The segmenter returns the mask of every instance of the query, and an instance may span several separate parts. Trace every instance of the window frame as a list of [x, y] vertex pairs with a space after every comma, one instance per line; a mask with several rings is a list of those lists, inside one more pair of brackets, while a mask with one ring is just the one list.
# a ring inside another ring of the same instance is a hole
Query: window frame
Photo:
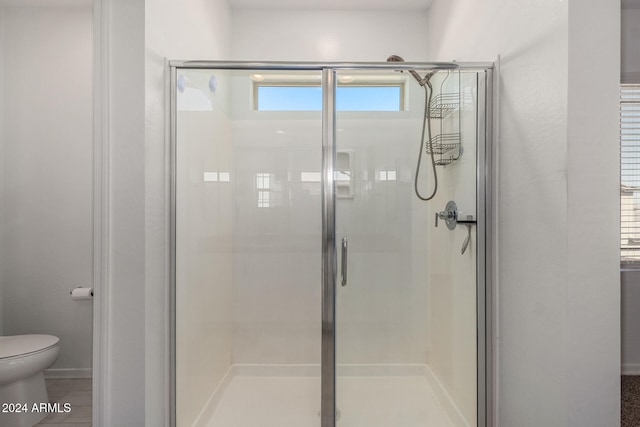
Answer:
[[[623, 241], [633, 239], [629, 235], [634, 233], [629, 231], [625, 231], [625, 224], [636, 222], [640, 236], [640, 202], [638, 208], [632, 207], [631, 211], [638, 211], [638, 219], [625, 220], [626, 212], [628, 209], [627, 203], [623, 203], [623, 196], [626, 194], [640, 193], [640, 185], [634, 186], [629, 186], [628, 183], [623, 183], [623, 178], [625, 170], [629, 170], [628, 165], [625, 169], [625, 147], [623, 147], [623, 139], [625, 135], [630, 135], [637, 145], [638, 150], [635, 154], [640, 154], [640, 83], [620, 83], [619, 109], [620, 131], [619, 139], [620, 159], [620, 261], [621, 269], [632, 269], [636, 270], [640, 269], [640, 237], [638, 238], [637, 255], [634, 256], [630, 253], [633, 249], [623, 247]], [[632, 162], [631, 169], [638, 174], [638, 181], [640, 181], [640, 155], [638, 159]], [[638, 107], [635, 112], [625, 114], [625, 110], [623, 106], [632, 104]], [[626, 126], [624, 121], [633, 116], [638, 122]], [[628, 90], [637, 91], [637, 96], [629, 98], [624, 96], [630, 91]], [[625, 257], [625, 248], [628, 254]]]

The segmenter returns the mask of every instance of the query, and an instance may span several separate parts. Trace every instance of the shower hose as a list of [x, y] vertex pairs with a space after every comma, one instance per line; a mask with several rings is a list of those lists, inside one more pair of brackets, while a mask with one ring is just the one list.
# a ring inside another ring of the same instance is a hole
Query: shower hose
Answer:
[[[425, 91], [425, 100], [421, 138], [420, 149], [417, 164], [414, 185], [415, 194], [420, 200], [429, 201], [435, 197], [438, 187], [438, 179], [433, 147], [433, 142], [431, 136], [431, 125], [430, 121], [431, 111], [430, 113], [433, 89], [431, 83], [427, 80], [425, 85], [423, 87]], [[418, 187], [418, 180], [425, 142], [425, 131], [426, 131], [428, 150], [431, 155], [431, 162], [434, 179], [434, 187], [432, 193], [426, 197], [421, 194]]]

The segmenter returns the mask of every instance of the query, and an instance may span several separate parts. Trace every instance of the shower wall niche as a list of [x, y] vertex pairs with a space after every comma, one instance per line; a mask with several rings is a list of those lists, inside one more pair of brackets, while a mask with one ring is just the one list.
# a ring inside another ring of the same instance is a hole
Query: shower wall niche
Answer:
[[[477, 219], [476, 146], [479, 140], [478, 72], [440, 71], [433, 79], [436, 88], [455, 78], [459, 93], [469, 93], [469, 108], [459, 108], [440, 120], [445, 128], [455, 122], [464, 154], [447, 166], [439, 167], [441, 186], [435, 201], [426, 204], [415, 197], [413, 183], [424, 112], [424, 92], [416, 82], [393, 70], [337, 70], [333, 75], [336, 84], [334, 166], [329, 176], [323, 168], [323, 104], [329, 72], [318, 70], [219, 69], [214, 66], [204, 68], [174, 67], [175, 257], [175, 425], [217, 427], [259, 425], [286, 427], [326, 427], [336, 422], [319, 417], [327, 367], [322, 356], [323, 264], [323, 204], [328, 177], [333, 181], [335, 196], [335, 242], [348, 238], [348, 281], [341, 287], [342, 261], [336, 262], [335, 315], [335, 417], [343, 425], [410, 425], [434, 427], [483, 424], [477, 421], [476, 292], [476, 227], [472, 231], [471, 250], [459, 255], [467, 229], [434, 228], [433, 216], [452, 198]], [[380, 105], [380, 86], [398, 94], [396, 105]], [[370, 87], [379, 97], [371, 101], [362, 90]], [[285, 97], [268, 104], [269, 90]], [[291, 103], [303, 92], [304, 103]]]

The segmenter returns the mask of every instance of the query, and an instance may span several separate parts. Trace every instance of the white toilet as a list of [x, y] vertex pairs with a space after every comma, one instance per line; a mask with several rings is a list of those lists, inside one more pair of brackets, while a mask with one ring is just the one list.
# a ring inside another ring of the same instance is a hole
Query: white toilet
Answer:
[[[48, 398], [43, 371], [54, 363], [60, 352], [58, 336], [31, 334], [30, 335], [0, 336], [0, 406], [0, 427], [31, 427], [46, 416], [47, 412], [31, 411], [33, 404], [48, 403]], [[15, 404], [26, 405], [27, 412], [15, 413], [16, 408]], [[15, 405], [4, 408], [5, 405]]]

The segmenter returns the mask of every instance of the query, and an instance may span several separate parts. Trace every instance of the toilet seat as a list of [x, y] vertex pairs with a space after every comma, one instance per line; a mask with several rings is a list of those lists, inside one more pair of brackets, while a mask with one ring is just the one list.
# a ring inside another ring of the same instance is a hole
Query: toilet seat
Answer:
[[32, 334], [28, 335], [0, 336], [0, 360], [8, 359], [12, 358], [25, 356], [43, 351], [55, 346], [59, 344], [59, 338], [51, 335], [37, 334]]

